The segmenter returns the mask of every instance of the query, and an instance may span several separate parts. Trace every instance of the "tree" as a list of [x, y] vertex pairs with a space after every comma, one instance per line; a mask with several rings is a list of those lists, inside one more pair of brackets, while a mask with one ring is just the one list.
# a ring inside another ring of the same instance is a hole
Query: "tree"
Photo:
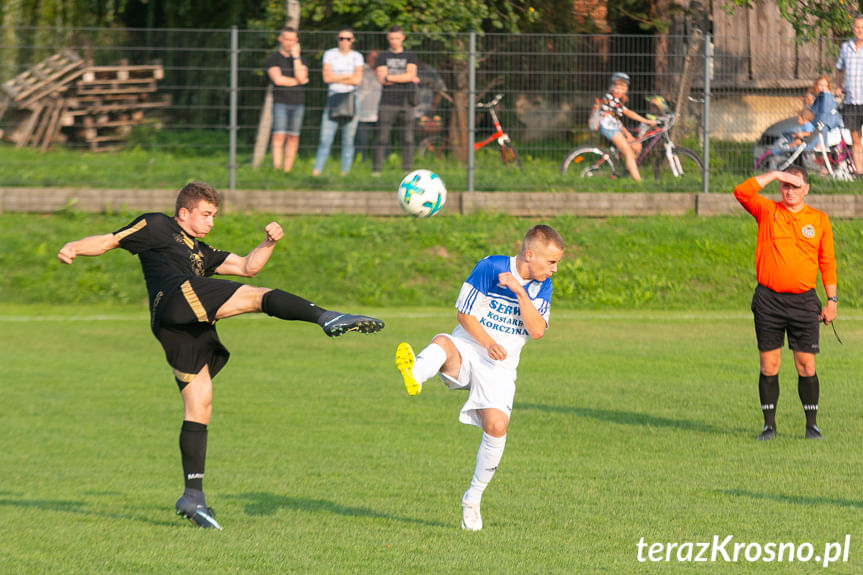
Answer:
[[[817, 2], [802, 2], [798, 0], [773, 0], [778, 6], [781, 16], [792, 25], [798, 43], [822, 37], [843, 38], [850, 36], [853, 24], [853, 16], [859, 13], [863, 13], [863, 0], [859, 0], [855, 3], [842, 0], [821, 0]], [[758, 0], [724, 0], [723, 8], [732, 15], [737, 7], [753, 7]]]
[[452, 92], [454, 113], [450, 126], [450, 141], [458, 157], [463, 160], [467, 159], [468, 62], [465, 55], [468, 51], [466, 32], [505, 32], [516, 33], [539, 18], [539, 13], [532, 2], [520, 0], [313, 0], [302, 2], [303, 22], [331, 30], [345, 23], [362, 30], [385, 30], [393, 25], [400, 25], [407, 33], [406, 47], [421, 39], [441, 41], [454, 55], [452, 63], [455, 81]]

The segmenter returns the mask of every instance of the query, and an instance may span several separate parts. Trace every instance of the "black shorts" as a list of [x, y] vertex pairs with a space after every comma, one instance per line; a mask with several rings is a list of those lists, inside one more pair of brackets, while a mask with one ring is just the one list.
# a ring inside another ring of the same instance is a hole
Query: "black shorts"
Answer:
[[814, 289], [798, 294], [776, 292], [762, 285], [758, 285], [753, 296], [751, 307], [753, 313], [758, 346], [759, 351], [765, 352], [781, 348], [784, 342], [784, 335], [788, 333], [788, 344], [790, 349], [801, 352], [816, 353], [820, 351], [819, 346], [821, 303]]
[[842, 118], [846, 128], [853, 132], [858, 131], [863, 123], [863, 105], [855, 104], [844, 104], [842, 112]]
[[227, 280], [197, 277], [186, 281], [177, 289], [157, 301], [154, 306], [152, 320], [152, 331], [163, 347], [168, 364], [172, 367], [178, 386], [183, 389], [205, 365], [209, 367], [210, 376], [214, 377], [227, 362], [230, 354], [219, 339], [214, 323], [216, 312], [243, 284]]

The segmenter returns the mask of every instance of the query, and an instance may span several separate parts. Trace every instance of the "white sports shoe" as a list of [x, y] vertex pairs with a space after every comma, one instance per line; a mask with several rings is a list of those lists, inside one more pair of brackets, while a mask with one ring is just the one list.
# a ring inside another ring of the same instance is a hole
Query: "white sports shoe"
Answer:
[[482, 528], [482, 520], [480, 512], [480, 503], [470, 503], [463, 500], [462, 502], [463, 514], [461, 525], [462, 530], [475, 531], [480, 531]]

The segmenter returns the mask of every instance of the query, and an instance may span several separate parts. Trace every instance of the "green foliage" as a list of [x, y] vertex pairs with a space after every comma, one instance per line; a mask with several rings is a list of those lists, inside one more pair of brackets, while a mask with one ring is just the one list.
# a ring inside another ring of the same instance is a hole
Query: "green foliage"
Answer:
[[[439, 216], [422, 221], [407, 217], [376, 218], [359, 216], [299, 217], [248, 214], [220, 216], [207, 241], [216, 247], [244, 255], [261, 240], [264, 226], [271, 220], [280, 221], [286, 236], [263, 271], [249, 283], [289, 290], [329, 307], [346, 302], [375, 306], [452, 306], [462, 282], [479, 259], [490, 254], [516, 254], [522, 234], [538, 220], [499, 215]], [[755, 224], [749, 216], [708, 218], [674, 217], [592, 219], [565, 217], [542, 219], [560, 231], [569, 246], [555, 278], [555, 309], [609, 309], [746, 310], [754, 284]], [[0, 265], [5, 271], [0, 281], [0, 300], [9, 303], [145, 303], [145, 292], [137, 259], [120, 249], [96, 258], [81, 257], [68, 267], [56, 261], [55, 254], [66, 241], [115, 230], [129, 222], [136, 214], [84, 215], [71, 210], [55, 215], [6, 214], [0, 217]], [[863, 220], [834, 221], [842, 306], [863, 307]]]
[[521, 24], [535, 21], [538, 15], [531, 3], [517, 0], [423, 0], [419, 1], [397, 0], [337, 0], [328, 2], [316, 1], [302, 3], [303, 16], [312, 22], [327, 27], [330, 22], [348, 20], [356, 29], [385, 30], [392, 25], [400, 25], [407, 33], [406, 45], [411, 45], [411, 32], [433, 39], [447, 39], [452, 35], [471, 31], [484, 32], [518, 32]]
[[[797, 42], [802, 42], [823, 37], [841, 38], [850, 37], [853, 24], [853, 17], [858, 13], [863, 12], [863, 2], [859, 2], [856, 6], [843, 0], [825, 0], [818, 2], [800, 2], [796, 0], [776, 0], [780, 13], [784, 19], [793, 26]], [[755, 0], [724, 0], [723, 6], [727, 12], [733, 13], [736, 7], [753, 7]]]

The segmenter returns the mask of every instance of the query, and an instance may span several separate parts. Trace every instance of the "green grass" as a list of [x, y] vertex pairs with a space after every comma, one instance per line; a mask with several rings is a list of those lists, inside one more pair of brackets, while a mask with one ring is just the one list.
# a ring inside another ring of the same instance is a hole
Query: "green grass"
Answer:
[[[148, 189], [153, 188], [174, 189], [191, 180], [203, 180], [223, 190], [229, 186], [229, 156], [220, 134], [190, 131], [159, 134], [159, 140], [134, 140], [121, 152], [93, 153], [58, 147], [44, 154], [32, 149], [18, 149], [9, 144], [0, 144], [3, 161], [0, 165], [0, 186], [27, 186]], [[654, 180], [651, 167], [642, 167], [643, 185], [636, 184], [628, 177], [615, 180], [604, 178], [581, 179], [571, 174], [562, 177], [559, 173], [560, 164], [570, 148], [557, 142], [550, 150], [537, 143], [537, 153], [532, 153], [528, 147], [521, 151], [524, 170], [502, 164], [498, 153], [490, 147], [477, 151], [474, 188], [483, 191], [638, 192], [702, 192], [701, 180], [695, 178]], [[315, 149], [302, 147], [294, 168], [289, 175], [272, 169], [269, 155], [258, 169], [252, 169], [250, 150], [241, 150], [237, 157], [236, 187], [240, 189], [300, 190], [394, 190], [403, 175], [399, 153], [392, 153], [384, 164], [382, 178], [371, 178], [371, 162], [356, 162], [349, 176], [341, 178], [335, 149], [321, 177], [311, 177]], [[710, 181], [711, 191], [725, 192], [753, 173], [747, 160], [742, 166], [737, 163], [748, 153], [737, 146], [726, 154], [714, 153]], [[414, 167], [431, 169], [439, 173], [451, 191], [463, 191], [467, 185], [466, 167], [451, 156], [438, 157], [430, 153], [415, 157]], [[853, 194], [860, 190], [851, 183], [835, 183], [817, 179], [814, 192]]]
[[1, 304], [0, 309], [0, 427], [4, 444], [0, 454], [0, 563], [3, 573], [357, 573], [369, 574], [484, 573], [808, 573], [824, 570], [813, 563], [638, 563], [636, 545], [642, 536], [649, 542], [700, 542], [733, 534], [735, 542], [813, 544], [819, 555], [825, 544], [851, 535], [850, 560], [823, 571], [848, 574], [861, 572], [859, 471], [863, 462], [859, 446], [863, 423], [858, 414], [859, 346], [863, 338], [863, 317], [848, 311], [839, 325], [844, 347], [825, 332], [818, 362], [822, 386], [820, 422], [827, 441], [806, 441], [790, 355], [784, 358], [777, 440], [762, 445], [753, 439], [760, 427], [754, 335], [748, 312], [553, 310], [550, 331], [524, 349], [505, 458], [483, 501], [484, 531], [473, 534], [459, 531], [459, 501], [472, 472], [479, 431], [456, 422], [463, 395], [430, 381], [420, 396], [409, 399], [391, 362], [396, 343], [405, 339], [420, 347], [433, 335], [455, 325], [452, 308], [358, 308], [388, 321], [382, 334], [327, 340], [316, 327], [260, 317], [235, 318], [219, 323], [220, 334], [234, 356], [217, 381], [205, 485], [224, 532], [197, 530], [172, 515], [173, 502], [182, 489], [177, 440], [182, 411], [174, 383], [140, 306], [49, 306]]
[[[593, 219], [569, 217], [528, 219], [497, 215], [450, 216], [419, 220], [405, 217], [319, 216], [290, 217], [261, 214], [243, 214], [220, 217], [207, 240], [214, 246], [244, 255], [263, 238], [263, 227], [274, 218], [281, 223], [287, 235], [253, 284], [287, 289], [327, 306], [339, 301], [372, 306], [452, 306], [463, 279], [477, 260], [491, 253], [515, 254], [521, 237], [532, 224], [544, 221], [559, 230], [569, 245], [555, 280], [555, 306], [561, 309], [616, 309], [747, 310], [755, 280], [754, 259], [756, 224], [749, 215], [717, 218], [675, 217]], [[134, 303], [145, 308], [145, 292], [137, 259], [120, 249], [97, 258], [82, 258], [70, 266], [61, 265], [54, 256], [67, 240], [113, 231], [127, 224], [136, 214], [87, 215], [71, 212], [56, 214], [0, 214], [0, 303]], [[840, 309], [863, 307], [863, 220], [837, 220], [833, 222], [839, 271]]]

